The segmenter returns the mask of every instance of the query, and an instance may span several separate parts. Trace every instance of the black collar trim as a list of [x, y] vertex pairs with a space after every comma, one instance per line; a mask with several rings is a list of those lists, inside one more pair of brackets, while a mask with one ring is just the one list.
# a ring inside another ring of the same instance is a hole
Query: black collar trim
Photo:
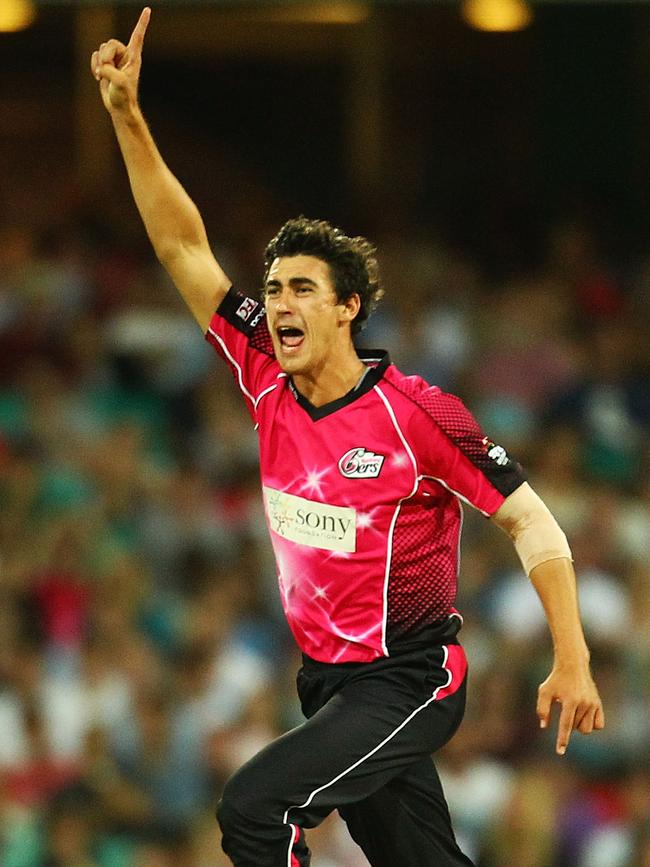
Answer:
[[370, 391], [382, 378], [386, 370], [391, 363], [388, 353], [382, 350], [357, 350], [358, 357], [369, 366], [368, 372], [363, 376], [362, 380], [343, 396], [321, 406], [316, 407], [298, 391], [290, 377], [288, 379], [289, 386], [297, 402], [308, 414], [313, 421], [317, 421], [348, 405]]

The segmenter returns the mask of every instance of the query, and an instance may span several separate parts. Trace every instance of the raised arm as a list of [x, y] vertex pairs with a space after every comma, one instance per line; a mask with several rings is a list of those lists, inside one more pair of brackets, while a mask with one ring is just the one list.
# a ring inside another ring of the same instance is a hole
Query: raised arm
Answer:
[[102, 100], [111, 118], [127, 170], [134, 198], [157, 256], [168, 272], [203, 331], [207, 329], [212, 314], [228, 290], [231, 284], [212, 254], [200, 213], [184, 189], [166, 165], [150, 133], [138, 104], [138, 87], [144, 38], [152, 11], [148, 7], [143, 10], [127, 45], [113, 39], [101, 45], [91, 56], [91, 71], [99, 83]]
[[524, 567], [544, 606], [553, 642], [554, 652], [554, 664], [548, 678], [539, 686], [537, 712], [541, 727], [548, 727], [553, 701], [562, 705], [556, 741], [556, 751], [563, 756], [573, 729], [586, 734], [604, 727], [604, 715], [601, 701], [589, 669], [589, 653], [581, 625], [575, 575], [566, 538], [551, 514], [537, 494], [525, 483], [510, 495], [493, 517], [493, 521], [510, 536]]

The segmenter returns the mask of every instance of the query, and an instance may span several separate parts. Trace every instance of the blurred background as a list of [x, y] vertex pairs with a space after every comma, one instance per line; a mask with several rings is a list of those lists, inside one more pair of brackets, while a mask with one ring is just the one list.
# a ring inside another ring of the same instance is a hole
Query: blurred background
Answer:
[[[377, 243], [387, 296], [362, 337], [362, 345], [388, 348], [397, 365], [463, 397], [488, 434], [518, 457], [571, 539], [594, 672], [606, 705], [607, 729], [588, 738], [575, 734], [565, 759], [554, 757], [553, 733], [540, 734], [535, 714], [536, 687], [550, 669], [551, 648], [544, 617], [505, 537], [476, 514], [466, 514], [459, 600], [470, 667], [469, 705], [464, 726], [438, 759], [458, 838], [480, 867], [650, 867], [650, 363], [650, 5], [523, 2], [231, 2], [156, 3], [146, 42], [141, 91], [143, 108], [166, 159], [200, 206], [218, 259], [240, 289], [260, 286], [263, 247], [285, 219], [300, 213], [329, 219]], [[127, 41], [140, 4], [0, 2], [0, 31], [0, 864], [4, 867], [193, 867], [224, 864], [213, 810], [226, 777], [270, 739], [301, 720], [293, 689], [299, 658], [282, 619], [259, 493], [255, 436], [239, 396], [151, 253], [88, 63], [92, 49], [113, 35]], [[335, 816], [310, 835], [317, 867], [364, 867], [367, 863]]]

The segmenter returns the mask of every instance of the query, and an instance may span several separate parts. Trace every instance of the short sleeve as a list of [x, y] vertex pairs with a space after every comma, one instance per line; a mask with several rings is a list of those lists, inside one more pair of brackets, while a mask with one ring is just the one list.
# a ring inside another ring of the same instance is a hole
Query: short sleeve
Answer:
[[205, 337], [229, 366], [236, 382], [243, 395], [252, 418], [256, 422], [256, 408], [260, 395], [275, 382], [280, 369], [274, 354], [271, 336], [267, 326], [264, 306], [257, 300], [231, 288], [210, 321]]
[[428, 429], [428, 436], [418, 436], [419, 463], [425, 474], [435, 479], [486, 515], [491, 515], [496, 512], [506, 498], [527, 479], [521, 465], [501, 446], [493, 442], [484, 434], [475, 418], [458, 398], [434, 388], [429, 388], [418, 396], [417, 401], [428, 421], [419, 420], [419, 425]]

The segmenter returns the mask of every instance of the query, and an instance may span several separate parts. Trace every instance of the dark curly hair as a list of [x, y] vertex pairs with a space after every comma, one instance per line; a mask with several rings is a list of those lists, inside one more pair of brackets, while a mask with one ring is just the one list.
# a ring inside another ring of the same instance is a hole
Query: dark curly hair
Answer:
[[320, 220], [310, 220], [302, 215], [286, 222], [275, 237], [269, 243], [264, 254], [265, 270], [264, 278], [266, 282], [271, 264], [276, 258], [303, 255], [315, 256], [330, 266], [338, 302], [343, 302], [354, 294], [358, 294], [361, 302], [359, 311], [352, 324], [352, 333], [356, 334], [361, 330], [383, 294], [379, 279], [379, 270], [374, 247], [363, 237], [350, 238], [328, 222]]

